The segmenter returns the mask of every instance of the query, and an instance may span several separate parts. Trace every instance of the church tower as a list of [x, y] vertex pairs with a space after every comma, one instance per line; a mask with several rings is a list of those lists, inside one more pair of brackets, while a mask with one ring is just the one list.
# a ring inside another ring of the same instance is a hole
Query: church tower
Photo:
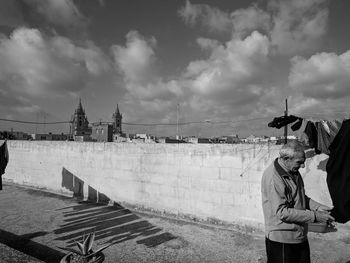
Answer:
[[121, 134], [122, 132], [122, 115], [119, 110], [118, 103], [117, 106], [115, 113], [113, 115], [113, 133], [116, 134]]
[[87, 117], [81, 103], [81, 99], [79, 99], [79, 103], [77, 108], [72, 116], [71, 123], [71, 134], [74, 136], [78, 136], [89, 135], [91, 134], [89, 126], [88, 127], [89, 123]]

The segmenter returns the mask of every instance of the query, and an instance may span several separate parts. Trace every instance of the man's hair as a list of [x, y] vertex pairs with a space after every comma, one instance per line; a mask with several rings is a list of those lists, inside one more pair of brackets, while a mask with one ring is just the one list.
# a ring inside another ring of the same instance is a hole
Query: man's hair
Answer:
[[285, 159], [291, 159], [295, 157], [295, 155], [299, 153], [304, 154], [304, 146], [301, 142], [294, 140], [296, 141], [292, 141], [288, 142], [282, 146], [279, 152], [280, 158]]

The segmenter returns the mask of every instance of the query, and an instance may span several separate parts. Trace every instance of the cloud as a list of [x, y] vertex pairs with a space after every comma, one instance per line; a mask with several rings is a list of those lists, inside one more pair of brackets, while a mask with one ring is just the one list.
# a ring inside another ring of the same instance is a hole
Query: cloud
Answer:
[[1, 118], [15, 119], [19, 116], [24, 119], [30, 117], [32, 113], [36, 113], [43, 112], [40, 106], [34, 104], [29, 100], [25, 98], [19, 94], [14, 95], [11, 91], [7, 89], [2, 81], [0, 79], [0, 86], [2, 87], [0, 90], [0, 106]]
[[331, 98], [336, 99], [350, 96], [349, 85], [350, 87], [350, 50], [340, 55], [333, 53], [319, 53], [312, 56], [308, 59], [299, 56], [295, 57], [291, 60], [292, 65], [290, 74], [289, 75], [289, 83], [291, 87], [305, 95], [306, 97], [320, 99]]
[[295, 55], [301, 52], [310, 52], [316, 49], [320, 46], [320, 41], [325, 35], [327, 31], [328, 19], [328, 0], [270, 0], [265, 11], [256, 4], [253, 4], [247, 8], [238, 9], [230, 13], [222, 11], [217, 8], [202, 4], [192, 4], [188, 1], [178, 12], [181, 18], [188, 24], [192, 26], [199, 24], [204, 26], [212, 32], [228, 32], [232, 31], [233, 38], [244, 38], [254, 31], [258, 31], [268, 36], [277, 54], [289, 55]]
[[44, 17], [47, 21], [53, 25], [57, 25], [59, 26], [79, 28], [85, 25], [87, 21], [86, 19], [76, 6], [72, 0], [48, 0], [44, 1], [38, 0], [23, 0], [25, 3], [27, 5], [36, 11], [36, 13]]
[[154, 76], [153, 67], [151, 67], [155, 62], [155, 54], [154, 49], [156, 45], [156, 41], [155, 38], [146, 39], [142, 36], [136, 31], [130, 31], [126, 36], [126, 47], [121, 46], [117, 45], [113, 46], [112, 49], [117, 67], [124, 75], [127, 81], [141, 84], [142, 83], [148, 83], [154, 81]]
[[256, 30], [260, 30], [264, 32], [268, 32], [271, 27], [271, 19], [270, 14], [265, 11], [261, 9], [256, 5], [253, 5], [247, 8], [235, 10], [235, 11], [231, 13], [231, 17], [233, 26], [233, 35], [238, 35], [236, 36], [244, 37], [251, 33], [252, 31]]
[[126, 89], [133, 97], [144, 100], [164, 99], [164, 100], [172, 98], [181, 92], [177, 84], [172, 81], [165, 81], [161, 78], [157, 69], [157, 60], [155, 50], [157, 46], [157, 42], [154, 37], [148, 38], [144, 37], [136, 31], [130, 31], [126, 36], [126, 46], [116, 45], [112, 46], [112, 50], [117, 68], [124, 78], [124, 84]]
[[202, 4], [192, 4], [187, 0], [185, 6], [184, 6], [178, 10], [179, 16], [188, 24], [193, 26], [197, 23], [199, 23], [211, 31], [219, 32], [223, 32], [231, 29], [232, 25], [232, 22], [228, 14], [224, 12], [217, 8], [212, 7], [208, 5]]
[[326, 34], [328, 21], [328, 14], [329, 14], [327, 6], [328, 0], [297, 0], [293, 1], [285, 0], [272, 0], [269, 5], [269, 9], [273, 16], [273, 27], [270, 34], [272, 45], [276, 46], [278, 52], [284, 54], [290, 55], [299, 53], [300, 52], [313, 50], [318, 47], [320, 39]]
[[[195, 121], [208, 119], [217, 120], [237, 118], [239, 119], [259, 117], [263, 114], [269, 113], [276, 108], [274, 101], [279, 96], [277, 88], [272, 90], [269, 86], [270, 47], [268, 38], [258, 32], [253, 32], [244, 39], [235, 38], [223, 44], [216, 40], [203, 38], [197, 40], [198, 45], [209, 53], [209, 58], [190, 62], [184, 72], [172, 80], [164, 80], [157, 69], [158, 60], [156, 56], [157, 42], [154, 38], [146, 38], [137, 32], [133, 31], [127, 34], [125, 46], [114, 45], [112, 49], [114, 55], [116, 67], [123, 76], [124, 86], [127, 92], [123, 98], [123, 109], [129, 112], [128, 121], [136, 123], [176, 123], [177, 104], [180, 105], [181, 116], [180, 121]], [[189, 133], [197, 132], [195, 127], [186, 127]], [[259, 106], [262, 99], [268, 103], [263, 106]], [[157, 132], [165, 131], [165, 128], [158, 127]], [[154, 127], [152, 132], [156, 132]]]
[[0, 2], [0, 24], [2, 32], [9, 35], [14, 29], [21, 27], [36, 28], [43, 32], [58, 32], [62, 35], [66, 35], [76, 39], [86, 37], [88, 33], [87, 27], [90, 21], [83, 15], [75, 4], [73, 0], [49, 0], [45, 1], [39, 0], [20, 0], [16, 1], [4, 0]]
[[[237, 39], [233, 39], [224, 45], [212, 45], [212, 52], [210, 58], [206, 60], [193, 61], [188, 65], [186, 75], [191, 81], [191, 88], [196, 94], [200, 94], [206, 96], [214, 96], [223, 99], [232, 99], [243, 102], [246, 97], [254, 97], [259, 96], [261, 89], [258, 79], [262, 78], [264, 71], [264, 66], [268, 63], [269, 49], [269, 41], [266, 37], [257, 32], [253, 32], [252, 34], [243, 40]], [[203, 39], [199, 42], [203, 45]]]
[[[202, 38], [198, 39], [198, 43], [201, 47], [205, 47], [210, 53], [209, 58], [190, 62], [185, 72], [180, 78], [179, 82], [186, 96], [182, 97], [185, 109], [193, 119], [200, 120], [211, 119], [215, 121], [222, 120], [254, 118], [269, 114], [276, 108], [275, 99], [281, 97], [279, 89], [270, 87], [269, 66], [271, 65], [269, 41], [267, 37], [256, 31], [243, 39], [234, 38], [224, 44], [220, 44], [214, 40]], [[225, 129], [231, 128], [226, 125]], [[260, 102], [263, 101], [264, 105]]]
[[76, 92], [84, 88], [86, 81], [107, 71], [109, 67], [108, 61], [100, 50], [91, 43], [87, 43], [83, 46], [78, 46], [68, 39], [60, 36], [50, 37], [44, 36], [39, 30], [24, 28], [20, 28], [15, 30], [9, 38], [5, 36], [1, 36], [0, 41], [0, 80], [8, 90], [14, 93], [22, 93], [29, 96], [38, 97], [67, 94], [71, 92]]

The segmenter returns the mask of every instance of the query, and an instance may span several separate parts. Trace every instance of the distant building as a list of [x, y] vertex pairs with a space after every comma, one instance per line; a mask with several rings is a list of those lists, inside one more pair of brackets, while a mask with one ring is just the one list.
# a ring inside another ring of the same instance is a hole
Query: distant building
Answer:
[[34, 140], [41, 140], [58, 141], [63, 141], [68, 140], [69, 136], [66, 134], [53, 134], [51, 133], [47, 134], [43, 134], [33, 133], [35, 134], [31, 134], [31, 139]]
[[31, 136], [28, 134], [24, 132], [19, 131], [15, 131], [11, 130], [12, 131], [5, 131], [1, 132], [0, 137], [1, 139], [2, 137], [4, 138], [18, 140], [27, 140], [31, 139]]
[[241, 142], [241, 139], [237, 136], [239, 135], [231, 135], [227, 136], [223, 136], [218, 138], [214, 138], [212, 139], [214, 143], [220, 143], [233, 144]]
[[185, 143], [187, 142], [183, 140], [179, 140], [175, 138], [163, 137], [161, 137], [156, 140], [160, 143]]
[[112, 142], [113, 140], [113, 125], [109, 123], [96, 122], [98, 123], [92, 123], [92, 132], [91, 137], [93, 141], [104, 142]]
[[35, 134], [31, 134], [32, 141], [33, 140], [51, 140], [52, 136], [51, 138], [51, 135], [47, 134], [43, 134], [33, 133]]
[[124, 134], [122, 135], [117, 134], [113, 134], [113, 142], [132, 142], [131, 138], [128, 136]]
[[270, 141], [270, 137], [266, 136], [260, 136], [250, 135], [250, 136], [246, 138], [241, 140], [242, 142], [249, 143], [269, 143]]
[[118, 103], [117, 106], [115, 113], [114, 112], [112, 119], [113, 117], [113, 134], [122, 134], [122, 115], [119, 110]]
[[195, 137], [191, 136], [191, 137], [186, 138], [186, 142], [195, 144], [206, 143], [213, 143], [212, 139], [207, 138], [203, 138]]
[[261, 137], [253, 135], [250, 135], [250, 136], [242, 140], [243, 142], [250, 143], [256, 143], [267, 142], [269, 138], [270, 137], [263, 136]]
[[147, 143], [152, 143], [156, 142], [156, 137], [154, 135], [146, 134], [136, 134], [134, 137], [133, 141], [135, 141]]
[[59, 134], [54, 134], [48, 133], [51, 134], [53, 142], [54, 141], [64, 141], [68, 140], [69, 136], [68, 135], [63, 133]]
[[[71, 118], [70, 134], [72, 135], [74, 140], [79, 140], [77, 141], [84, 140], [88, 140], [90, 136], [92, 131], [91, 127], [89, 127], [89, 123], [86, 115], [81, 103], [81, 99], [80, 98], [78, 106]], [[80, 138], [75, 138], [78, 137]]]

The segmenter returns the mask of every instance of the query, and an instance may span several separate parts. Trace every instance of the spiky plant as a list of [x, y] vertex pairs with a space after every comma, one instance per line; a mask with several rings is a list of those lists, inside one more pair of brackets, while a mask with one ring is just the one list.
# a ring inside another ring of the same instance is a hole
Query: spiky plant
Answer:
[[[108, 244], [100, 248], [95, 251], [92, 250], [93, 243], [95, 238], [95, 232], [90, 232], [86, 237], [85, 233], [82, 238], [82, 242], [75, 241], [75, 244], [79, 247], [79, 251], [72, 248], [62, 248], [65, 250], [72, 252], [69, 257], [65, 256], [65, 258], [61, 260], [61, 263], [67, 262], [72, 263], [88, 263], [101, 262], [99, 257], [97, 257], [99, 253], [111, 245], [112, 244]], [[69, 258], [69, 261], [67, 261], [68, 259]]]

